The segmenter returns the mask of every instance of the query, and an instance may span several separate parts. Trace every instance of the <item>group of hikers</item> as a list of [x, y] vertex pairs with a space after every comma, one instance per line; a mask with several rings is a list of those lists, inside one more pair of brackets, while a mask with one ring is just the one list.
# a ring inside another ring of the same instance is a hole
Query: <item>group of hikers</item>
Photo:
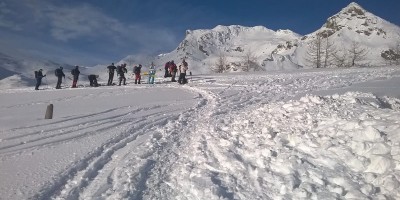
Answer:
[[[174, 62], [173, 60], [168, 62], [165, 65], [165, 73], [164, 77], [167, 78], [167, 77], [171, 77], [171, 82], [176, 82], [176, 74], [178, 71], [178, 67]], [[179, 66], [179, 70], [180, 74], [178, 79], [178, 83], [183, 84], [187, 83], [186, 74], [186, 73], [188, 69], [188, 63], [183, 59], [182, 63]]]
[[[119, 85], [120, 87], [122, 82], [124, 86], [126, 83], [125, 73], [128, 73], [128, 71], [126, 67], [126, 63], [123, 64], [116, 67], [113, 62], [111, 65], [107, 67], [109, 75], [109, 77], [107, 85], [109, 86], [113, 85], [113, 80], [115, 72], [116, 70], [118, 77], [119, 75]], [[140, 63], [139, 66], [134, 66], [134, 68], [133, 72], [135, 75], [135, 84], [137, 84], [138, 83], [137, 79], [138, 80], [140, 85], [140, 77], [141, 69], [142, 65]], [[138, 76], [137, 74], [138, 72]]]
[[[61, 66], [55, 70], [55, 75], [57, 78], [56, 90], [57, 89], [61, 89], [62, 79], [64, 78], [65, 80], [65, 75], [63, 71], [63, 67]], [[73, 77], [72, 80], [72, 88], [77, 88], [77, 84], [80, 73], [79, 68], [79, 66], [76, 66], [75, 68], [71, 70], [71, 73]], [[43, 75], [43, 70], [41, 69], [37, 70], [39, 71], [35, 71], [35, 72], [36, 83], [35, 90], [39, 90], [39, 86], [41, 85], [42, 79], [43, 78], [47, 76], [45, 75]], [[87, 76], [89, 77], [88, 78], [91, 86], [97, 87], [98, 86], [97, 79], [100, 76], [92, 74]]]
[[[181, 84], [187, 84], [186, 74], [188, 67], [188, 63], [183, 59], [179, 67], [175, 64], [173, 60], [169, 61], [165, 64], [165, 73], [164, 78], [171, 77], [171, 82], [177, 82]], [[116, 66], [112, 63], [111, 65], [107, 67], [108, 72], [109, 76], [107, 86], [115, 85], [113, 82], [115, 71], [119, 77], [119, 82], [118, 86], [126, 85], [126, 80], [125, 73], [128, 73], [127, 67], [126, 63]], [[55, 75], [57, 79], [56, 89], [61, 89], [62, 79], [65, 79], [65, 75], [63, 71], [63, 67], [60, 67], [55, 70]], [[141, 84], [141, 73], [142, 65], [140, 64], [133, 67], [133, 71], [135, 82], [135, 84]], [[71, 70], [72, 80], [72, 88], [76, 88], [80, 73], [78, 65], [75, 68]], [[155, 65], [152, 63], [149, 68], [148, 74], [148, 84], [154, 84], [156, 71]], [[42, 82], [42, 78], [46, 77], [47, 74], [43, 75], [43, 70], [39, 69], [38, 71], [35, 71], [36, 85], [35, 90], [39, 90], [39, 86], [40, 86]], [[99, 86], [97, 79], [99, 75], [91, 74], [87, 76], [90, 83], [90, 86], [95, 87]], [[175, 80], [176, 74], [179, 71], [180, 72], [178, 81]]]

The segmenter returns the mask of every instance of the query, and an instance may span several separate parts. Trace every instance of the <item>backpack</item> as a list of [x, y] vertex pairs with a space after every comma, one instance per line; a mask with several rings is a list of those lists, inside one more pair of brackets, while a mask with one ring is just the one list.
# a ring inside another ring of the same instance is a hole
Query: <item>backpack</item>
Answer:
[[34, 71], [35, 77], [36, 78], [38, 78], [38, 71]]
[[177, 72], [177, 66], [173, 63], [171, 63], [169, 67], [169, 71], [172, 72]]
[[135, 74], [140, 73], [140, 68], [137, 66], [134, 67], [134, 72]]
[[57, 76], [58, 77], [60, 73], [60, 69], [56, 69], [55, 72], [55, 76]]
[[117, 72], [118, 74], [122, 74], [123, 73], [122, 68], [122, 66], [117, 66]]
[[71, 72], [72, 75], [75, 75], [75, 69], [72, 69]]

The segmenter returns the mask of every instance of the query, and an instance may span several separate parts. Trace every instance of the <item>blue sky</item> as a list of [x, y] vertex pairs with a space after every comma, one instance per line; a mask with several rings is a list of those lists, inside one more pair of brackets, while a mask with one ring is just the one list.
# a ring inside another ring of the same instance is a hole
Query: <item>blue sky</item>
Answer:
[[[141, 54], [145, 55], [163, 53], [172, 51], [184, 39], [185, 29], [211, 29], [218, 25], [235, 25], [252, 26], [261, 25], [273, 30], [282, 29], [288, 29], [303, 35], [310, 33], [321, 27], [327, 18], [335, 14], [352, 1], [345, 0], [206, 0], [0, 0], [0, 51], [9, 51], [13, 48], [28, 54], [75, 65], [88, 65], [103, 64], [117, 61], [128, 55]], [[400, 25], [400, 0], [359, 0], [354, 1], [370, 12], [397, 25]]]

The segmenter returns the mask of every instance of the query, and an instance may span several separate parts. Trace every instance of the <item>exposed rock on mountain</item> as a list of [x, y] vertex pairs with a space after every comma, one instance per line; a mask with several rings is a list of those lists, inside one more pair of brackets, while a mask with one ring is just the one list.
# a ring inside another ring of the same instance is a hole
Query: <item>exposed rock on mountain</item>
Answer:
[[[336, 67], [341, 66], [338, 60], [340, 58], [347, 60], [346, 66], [380, 66], [389, 64], [390, 59], [393, 59], [393, 53], [400, 41], [400, 28], [397, 26], [367, 11], [356, 3], [350, 3], [347, 7], [343, 8], [340, 12], [327, 19], [326, 23], [322, 27], [316, 31], [303, 37], [300, 41], [297, 48], [291, 56], [294, 62], [307, 67], [316, 67], [316, 60], [318, 57], [312, 49], [319, 45], [322, 52], [320, 53], [321, 63], [327, 56], [327, 65], [322, 67]], [[358, 60], [352, 65], [352, 58], [357, 52], [361, 52]], [[327, 47], [331, 48], [326, 51]]]

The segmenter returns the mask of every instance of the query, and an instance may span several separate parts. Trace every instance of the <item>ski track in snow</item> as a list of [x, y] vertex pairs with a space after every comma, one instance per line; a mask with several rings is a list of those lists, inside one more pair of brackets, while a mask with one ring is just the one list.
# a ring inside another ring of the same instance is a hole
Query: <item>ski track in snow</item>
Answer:
[[[43, 149], [58, 148], [63, 145], [69, 145], [74, 146], [77, 142], [92, 143], [86, 140], [93, 140], [100, 139], [94, 149], [75, 163], [65, 169], [55, 180], [50, 182], [37, 194], [31, 197], [34, 199], [46, 199], [51, 198], [58, 199], [66, 198], [71, 199], [78, 198], [81, 192], [80, 190], [88, 186], [108, 162], [115, 162], [113, 156], [118, 157], [118, 152], [122, 149], [129, 147], [130, 143], [140, 139], [142, 136], [152, 138], [154, 133], [154, 129], [163, 125], [169, 120], [173, 120], [182, 110], [178, 108], [186, 101], [171, 103], [167, 106], [158, 104], [149, 107], [143, 106], [136, 108], [129, 106], [117, 107], [117, 108], [81, 116], [72, 116], [68, 117], [64, 120], [60, 120], [46, 124], [21, 127], [2, 131], [2, 136], [0, 154], [3, 160], [11, 160], [21, 155], [34, 153]], [[151, 151], [141, 152], [145, 155], [140, 157], [137, 160], [139, 164], [144, 160], [148, 163], [152, 161], [147, 159], [146, 154], [151, 154]], [[143, 138], [137, 145], [148, 146]], [[17, 104], [20, 106], [28, 106], [32, 104]], [[67, 98], [62, 101], [70, 101], [72, 98]], [[56, 99], [51, 101], [61, 101], [61, 99]], [[105, 134], [109, 135], [112, 132], [111, 136], [102, 136]], [[100, 93], [99, 96], [101, 96], [106, 93]], [[154, 138], [159, 137], [154, 134]]]
[[[155, 162], [154, 158], [154, 154], [162, 148], [163, 143], [159, 141], [163, 136], [159, 132], [168, 121], [174, 121], [178, 116], [173, 117], [166, 115], [162, 119], [143, 122], [144, 126], [138, 130], [138, 127], [130, 128], [135, 130], [135, 132], [139, 132], [139, 136], [135, 135], [123, 138], [122, 142], [114, 143], [111, 147], [101, 151], [106, 153], [99, 156], [83, 170], [66, 184], [60, 195], [52, 198], [57, 199], [66, 199], [71, 198], [75, 199], [81, 196], [85, 199], [98, 198], [121, 199], [125, 198], [132, 199], [142, 199], [143, 192], [146, 188], [145, 184], [147, 179], [148, 174], [151, 170]], [[130, 152], [132, 151], [131, 145], [134, 149], [143, 144], [145, 147], [134, 153]], [[80, 188], [88, 187], [81, 192]], [[143, 135], [144, 139], [139, 137]]]
[[[78, 172], [73, 178], [68, 180], [59, 193], [51, 197], [57, 199], [76, 199], [82, 195], [82, 198], [98, 198], [104, 195], [106, 196], [111, 195], [109, 198], [113, 199], [114, 190], [126, 192], [122, 197], [118, 191], [116, 199], [124, 197], [136, 197], [131, 199], [137, 199], [140, 195], [141, 191], [144, 190], [145, 177], [140, 177], [145, 175], [147, 171], [151, 169], [153, 161], [151, 157], [155, 150], [151, 143], [148, 142], [146, 137], [151, 137], [150, 140], [156, 140], [159, 136], [155, 130], [163, 126], [169, 120], [173, 120], [173, 115], [162, 115], [159, 117], [161, 113], [156, 113], [151, 116], [142, 116], [152, 120], [141, 121], [131, 122], [130, 120], [129, 124], [140, 124], [135, 126], [128, 125], [124, 134], [108, 143], [82, 161], [87, 163], [83, 169], [79, 169], [80, 163], [70, 169]], [[138, 152], [132, 154], [132, 150], [130, 146], [137, 146], [146, 146]], [[128, 161], [126, 168], [120, 169], [122, 163]], [[86, 186], [89, 194], [84, 190], [80, 190]], [[123, 124], [115, 124], [112, 126], [120, 126]], [[51, 193], [58, 190], [50, 189]], [[138, 170], [131, 172], [130, 168]], [[72, 175], [67, 171], [66, 176]], [[113, 179], [118, 179], [114, 184]], [[165, 112], [177, 112], [171, 110]], [[134, 131], [134, 135], [130, 131]], [[144, 138], [141, 138], [142, 134]]]
[[[378, 199], [388, 195], [392, 198], [400, 198], [400, 194], [394, 190], [400, 185], [399, 163], [389, 163], [385, 161], [385, 156], [397, 157], [399, 136], [396, 131], [400, 126], [398, 119], [400, 104], [397, 100], [381, 98], [361, 93], [352, 93], [340, 96], [324, 97], [304, 96], [313, 91], [347, 87], [355, 83], [398, 76], [399, 70], [395, 68], [349, 69], [341, 71], [331, 71], [251, 75], [203, 76], [193, 77], [189, 85], [155, 85], [170, 89], [183, 90], [195, 96], [196, 105], [178, 101], [167, 107], [163, 104], [148, 105], [140, 107], [123, 106], [81, 116], [71, 116], [50, 123], [20, 127], [1, 131], [0, 158], [5, 161], [46, 149], [74, 147], [80, 145], [87, 145], [90, 151], [67, 166], [34, 194], [28, 194], [31, 199], [225, 199], [325, 199], [350, 198], [367, 199], [371, 195]], [[38, 101], [2, 106], [5, 109], [51, 103]], [[52, 101], [72, 101], [87, 98], [93, 98], [92, 93], [65, 98], [59, 98]], [[360, 141], [354, 136], [345, 136], [350, 132], [357, 134], [365, 133], [367, 139]], [[393, 120], [393, 126], [382, 128], [380, 120]], [[96, 93], [96, 97], [116, 95], [109, 91]], [[378, 109], [383, 105], [391, 109], [385, 114]], [[378, 159], [386, 166], [370, 166]], [[351, 143], [348, 137], [355, 137]]]

